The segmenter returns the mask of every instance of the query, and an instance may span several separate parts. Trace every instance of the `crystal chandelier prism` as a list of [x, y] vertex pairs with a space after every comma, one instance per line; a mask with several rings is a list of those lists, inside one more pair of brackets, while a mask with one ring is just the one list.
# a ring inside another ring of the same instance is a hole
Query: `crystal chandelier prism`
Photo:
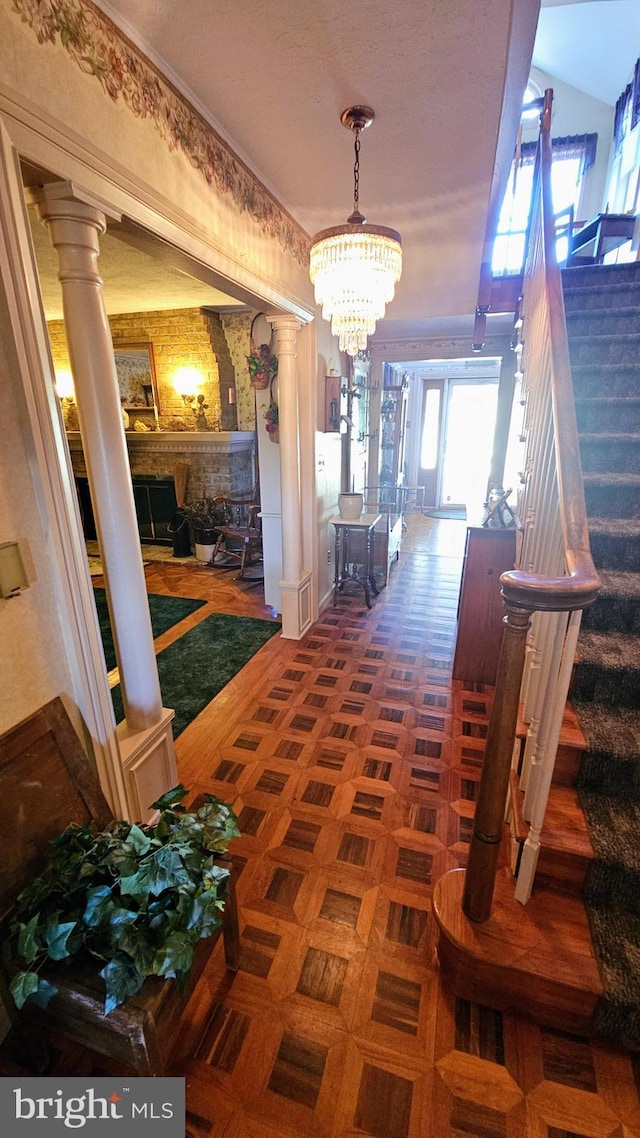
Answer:
[[345, 225], [322, 230], [314, 237], [310, 255], [310, 276], [315, 289], [316, 302], [322, 309], [323, 318], [331, 321], [331, 332], [339, 337], [339, 349], [353, 356], [366, 349], [368, 336], [373, 334], [378, 320], [382, 319], [386, 306], [391, 300], [402, 270], [402, 251], [400, 234], [393, 229], [368, 224], [359, 210], [359, 170], [360, 132], [373, 122], [374, 114], [372, 108], [356, 106], [346, 109], [341, 116], [342, 124], [355, 133], [354, 194], [354, 208]]

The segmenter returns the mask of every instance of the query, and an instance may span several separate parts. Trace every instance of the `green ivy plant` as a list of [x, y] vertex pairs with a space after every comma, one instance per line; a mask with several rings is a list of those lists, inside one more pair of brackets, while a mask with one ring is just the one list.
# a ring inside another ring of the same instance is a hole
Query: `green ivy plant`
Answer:
[[182, 988], [190, 974], [196, 942], [220, 928], [229, 870], [217, 862], [239, 830], [232, 809], [211, 795], [196, 812], [187, 812], [181, 803], [188, 791], [180, 784], [151, 805], [161, 813], [153, 826], [117, 821], [108, 829], [93, 836], [90, 826], [71, 826], [52, 842], [52, 852], [44, 872], [24, 889], [17, 899], [5, 952], [13, 977], [9, 988], [19, 1009], [29, 1000], [45, 1007], [58, 989], [39, 972], [43, 964], [88, 955], [103, 963], [99, 973], [106, 983], [105, 1015], [139, 990], [147, 976], [174, 977]]

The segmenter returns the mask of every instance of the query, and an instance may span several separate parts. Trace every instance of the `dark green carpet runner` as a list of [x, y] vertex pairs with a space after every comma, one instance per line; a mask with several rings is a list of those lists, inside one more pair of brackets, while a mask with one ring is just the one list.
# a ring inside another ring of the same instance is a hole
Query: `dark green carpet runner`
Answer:
[[[206, 603], [206, 601], [180, 597], [155, 594], [148, 594], [148, 600], [154, 639]], [[94, 593], [107, 669], [110, 670], [116, 666], [115, 650], [106, 597], [105, 588], [94, 588]]]
[[[222, 614], [211, 614], [156, 656], [163, 704], [174, 709], [173, 734], [175, 739], [247, 662], [281, 627], [279, 622]], [[111, 692], [117, 723], [124, 717], [119, 685]]]
[[633, 1049], [640, 1049], [640, 640], [640, 306], [640, 264], [569, 269], [563, 273], [568, 329], [592, 555], [602, 578], [602, 591], [594, 605], [584, 613], [571, 699], [589, 744], [576, 782], [596, 857], [586, 881], [583, 897], [589, 917], [593, 943], [605, 991], [596, 1013], [596, 1030]]

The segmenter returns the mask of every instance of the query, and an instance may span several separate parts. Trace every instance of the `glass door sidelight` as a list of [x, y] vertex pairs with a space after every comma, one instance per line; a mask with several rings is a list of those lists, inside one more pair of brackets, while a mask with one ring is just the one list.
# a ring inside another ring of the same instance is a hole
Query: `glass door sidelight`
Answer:
[[442, 450], [443, 400], [445, 380], [424, 380], [423, 388], [421, 440], [417, 483], [424, 487], [424, 507], [435, 507], [438, 503], [438, 489]]

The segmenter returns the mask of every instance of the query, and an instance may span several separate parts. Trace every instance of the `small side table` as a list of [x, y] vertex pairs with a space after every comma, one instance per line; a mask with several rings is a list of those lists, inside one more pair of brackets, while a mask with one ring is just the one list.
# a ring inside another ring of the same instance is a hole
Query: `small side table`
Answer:
[[[371, 608], [370, 592], [377, 596], [379, 591], [375, 582], [374, 569], [374, 533], [376, 524], [380, 521], [382, 514], [362, 514], [358, 519], [352, 520], [343, 518], [339, 515], [330, 519], [335, 529], [334, 605], [337, 603], [337, 594], [348, 580], [354, 581], [363, 587], [367, 607]], [[359, 562], [352, 562], [349, 548], [352, 531], [361, 533], [364, 540], [364, 552], [362, 572], [358, 573]]]
[[601, 264], [605, 254], [617, 248], [632, 238], [636, 219], [635, 215], [601, 213], [587, 223], [570, 238], [568, 265], [574, 256], [580, 258], [580, 251], [593, 244], [593, 256], [587, 260], [595, 264]]

